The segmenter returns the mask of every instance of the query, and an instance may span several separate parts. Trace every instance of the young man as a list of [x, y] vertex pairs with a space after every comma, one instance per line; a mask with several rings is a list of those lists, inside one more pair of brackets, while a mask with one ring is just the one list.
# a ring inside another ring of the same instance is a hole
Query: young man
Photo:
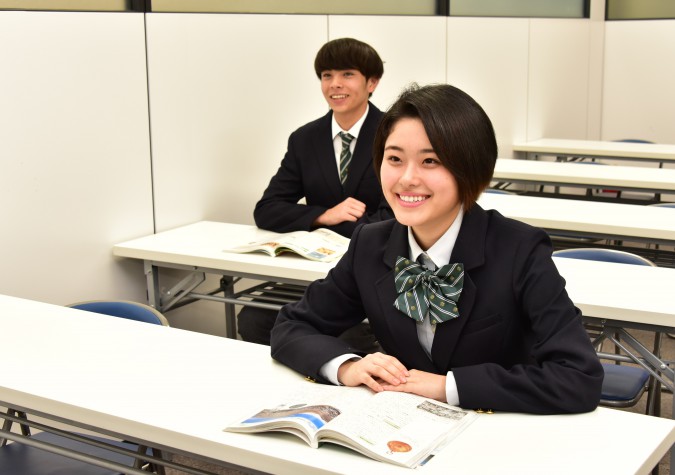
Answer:
[[[377, 52], [367, 44], [351, 38], [340, 38], [327, 43], [318, 51], [314, 64], [315, 72], [321, 83], [321, 91], [330, 109], [326, 115], [299, 128], [289, 136], [287, 151], [278, 170], [255, 208], [254, 219], [258, 227], [278, 232], [287, 232], [325, 227], [349, 238], [358, 224], [392, 218], [393, 214], [385, 201], [372, 164], [372, 146], [376, 130], [383, 113], [368, 101], [383, 75], [383, 63]], [[244, 340], [269, 345], [269, 334], [278, 312], [245, 307], [239, 313], [238, 324], [239, 332]], [[377, 348], [368, 327], [363, 325], [349, 339], [360, 352], [368, 352]]]

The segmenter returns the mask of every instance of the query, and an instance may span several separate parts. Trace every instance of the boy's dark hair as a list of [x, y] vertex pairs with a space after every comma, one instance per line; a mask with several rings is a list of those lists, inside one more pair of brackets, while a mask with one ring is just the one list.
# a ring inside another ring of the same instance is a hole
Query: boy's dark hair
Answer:
[[315, 57], [314, 68], [317, 76], [320, 80], [322, 71], [331, 70], [344, 70], [353, 69], [357, 70], [367, 78], [365, 79], [375, 78], [380, 79], [384, 73], [383, 63], [376, 50], [369, 45], [353, 38], [340, 38], [328, 42], [322, 46]]
[[476, 101], [458, 88], [445, 84], [430, 85], [422, 87], [413, 84], [403, 92], [382, 118], [375, 136], [373, 148], [373, 159], [376, 175], [380, 180], [380, 168], [383, 161], [385, 144], [396, 123], [403, 118], [417, 118], [421, 120], [434, 151], [443, 165], [452, 173], [457, 182], [459, 197], [466, 211], [470, 209], [483, 191], [491, 182], [497, 157], [497, 142], [492, 124], [486, 113]]

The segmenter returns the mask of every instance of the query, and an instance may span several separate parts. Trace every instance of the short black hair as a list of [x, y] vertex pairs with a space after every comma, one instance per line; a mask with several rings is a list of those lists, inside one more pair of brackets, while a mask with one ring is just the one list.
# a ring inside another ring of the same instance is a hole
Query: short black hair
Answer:
[[326, 42], [318, 52], [315, 59], [314, 66], [317, 77], [321, 79], [321, 72], [329, 70], [344, 70], [353, 69], [357, 70], [367, 78], [365, 79], [375, 78], [380, 79], [384, 72], [383, 62], [375, 49], [368, 44], [352, 38], [341, 38]]
[[402, 92], [398, 99], [384, 115], [377, 130], [373, 147], [373, 160], [376, 174], [379, 179], [386, 141], [397, 122], [404, 118], [417, 118], [421, 120], [434, 151], [445, 168], [451, 172], [457, 181], [459, 197], [466, 211], [470, 209], [483, 191], [491, 183], [498, 152], [496, 138], [491, 121], [480, 105], [466, 93], [457, 88], [447, 84], [439, 84], [420, 87], [415, 83]]

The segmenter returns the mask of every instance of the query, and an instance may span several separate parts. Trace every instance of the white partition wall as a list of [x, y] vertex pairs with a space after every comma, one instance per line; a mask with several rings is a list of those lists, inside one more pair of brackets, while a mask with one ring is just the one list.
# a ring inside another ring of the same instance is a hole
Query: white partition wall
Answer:
[[396, 99], [404, 87], [413, 82], [421, 84], [440, 83], [445, 82], [446, 58], [445, 54], [446, 34], [445, 29], [446, 17], [358, 16], [330, 16], [329, 21], [330, 39], [345, 37], [352, 37], [368, 43], [377, 50], [384, 63], [385, 72], [381, 82], [372, 97], [372, 102], [382, 110], [386, 110]]
[[660, 20], [658, 21], [623, 21], [607, 22], [604, 66], [602, 140], [612, 140], [630, 138], [645, 139], [660, 143], [675, 143], [675, 20]]
[[140, 264], [114, 260], [110, 249], [114, 243], [151, 233], [153, 228], [143, 14], [14, 12], [0, 11], [0, 221], [2, 228], [0, 240], [0, 293], [60, 304], [81, 300], [120, 296], [140, 300], [146, 299]]
[[589, 89], [589, 63], [591, 43], [591, 22], [587, 20], [572, 20], [532, 19], [529, 43], [529, 58], [527, 140], [531, 140], [543, 137], [570, 138], [587, 139], [588, 127]]
[[251, 224], [253, 208], [283, 157], [288, 136], [295, 128], [327, 112], [313, 65], [315, 53], [327, 39], [326, 16], [195, 14], [147, 14], [150, 102], [156, 206], [155, 217], [158, 231], [205, 219]]
[[527, 84], [528, 72], [528, 49], [529, 19], [453, 18], [449, 18], [447, 29], [447, 82], [465, 91], [481, 104], [492, 121], [497, 136], [500, 156], [509, 156], [511, 152], [511, 144], [515, 140], [524, 139], [526, 134], [528, 94]]

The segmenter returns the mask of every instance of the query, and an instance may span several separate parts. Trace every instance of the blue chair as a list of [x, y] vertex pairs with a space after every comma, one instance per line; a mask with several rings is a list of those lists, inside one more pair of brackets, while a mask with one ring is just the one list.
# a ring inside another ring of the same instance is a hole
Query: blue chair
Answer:
[[[33, 475], [122, 475], [120, 471], [101, 467], [19, 442], [8, 444], [6, 438], [0, 438], [0, 474]], [[129, 454], [116, 452], [116, 448], [138, 453], [151, 454], [161, 457], [161, 452], [127, 442], [88, 436], [84, 440], [93, 440], [103, 445], [99, 447], [91, 445], [81, 440], [83, 434], [69, 433], [68, 435], [44, 431], [31, 435], [26, 413], [9, 408], [6, 415], [17, 418], [22, 434], [28, 436], [38, 445], [44, 445], [79, 452], [86, 455], [113, 461], [120, 464], [139, 469], [143, 466], [156, 474], [164, 474], [163, 467], [145, 463], [144, 461]], [[68, 306], [76, 309], [154, 324], [168, 326], [168, 321], [162, 314], [153, 308], [144, 304], [128, 301], [101, 301], [78, 302]], [[13, 423], [10, 419], [5, 419], [2, 429], [9, 432]], [[28, 424], [22, 424], [20, 420], [25, 420]]]
[[[602, 387], [601, 404], [612, 407], [630, 407], [636, 405], [643, 395], [649, 387], [649, 398], [647, 404], [646, 413], [660, 415], [660, 383], [641, 367], [622, 365], [616, 363], [602, 363], [605, 374]], [[636, 254], [624, 251], [601, 248], [576, 248], [556, 251], [552, 254], [556, 257], [571, 258], [637, 265], [656, 266], [652, 261]], [[601, 341], [597, 336], [603, 329], [592, 325], [585, 325], [593, 341]], [[661, 344], [661, 334], [656, 332], [654, 342], [654, 354], [659, 355]]]
[[485, 188], [484, 193], [500, 194], [511, 195], [516, 194], [516, 193], [506, 190], [495, 188]]
[[147, 305], [136, 302], [120, 300], [114, 300], [110, 301], [104, 300], [95, 300], [76, 303], [67, 306], [76, 309], [123, 318], [148, 323], [166, 326], [169, 326], [168, 320], [157, 310]]

